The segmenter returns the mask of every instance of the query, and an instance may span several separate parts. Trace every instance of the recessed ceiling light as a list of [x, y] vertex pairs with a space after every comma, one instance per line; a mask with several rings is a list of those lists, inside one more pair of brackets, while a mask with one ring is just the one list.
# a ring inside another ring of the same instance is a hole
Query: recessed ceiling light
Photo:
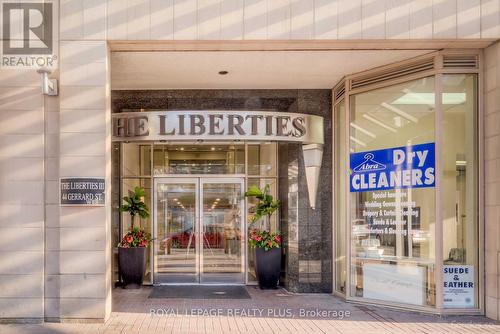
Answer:
[[220, 71], [217, 73], [220, 75], [227, 75], [228, 73], [228, 71], [224, 70]]

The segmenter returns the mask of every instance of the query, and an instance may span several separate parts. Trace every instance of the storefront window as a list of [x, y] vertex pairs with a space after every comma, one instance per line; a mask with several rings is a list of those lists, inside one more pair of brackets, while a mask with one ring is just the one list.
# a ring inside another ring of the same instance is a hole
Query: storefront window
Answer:
[[435, 175], [434, 151], [435, 133], [435, 77], [426, 77], [421, 79], [370, 91], [352, 96], [349, 128], [350, 148], [350, 210], [351, 232], [351, 296], [394, 303], [427, 306], [435, 306]]
[[345, 141], [346, 134], [345, 123], [345, 101], [341, 100], [335, 108], [334, 116], [335, 132], [335, 144], [336, 150], [334, 150], [335, 154], [335, 167], [338, 172], [335, 175], [335, 199], [336, 203], [335, 218], [336, 225], [335, 234], [335, 261], [336, 283], [335, 290], [344, 294], [346, 294], [346, 263], [346, 196], [344, 196], [346, 187], [346, 153], [347, 145]]
[[445, 74], [443, 78], [442, 108], [443, 112], [443, 124], [442, 192], [443, 253], [443, 307], [448, 308], [473, 308], [478, 307], [478, 288], [477, 284], [479, 272], [478, 263], [478, 215], [477, 186], [478, 178], [477, 155], [477, 74]]

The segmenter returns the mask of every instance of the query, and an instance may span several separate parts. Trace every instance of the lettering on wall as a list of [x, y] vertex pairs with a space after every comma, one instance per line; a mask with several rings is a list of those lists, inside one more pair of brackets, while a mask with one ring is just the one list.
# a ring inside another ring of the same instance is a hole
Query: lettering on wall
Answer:
[[163, 111], [159, 112], [139, 112], [117, 113], [112, 115], [113, 141], [170, 140], [268, 140], [323, 144], [323, 118], [315, 115], [292, 113], [249, 111], [240, 112], [228, 111]]

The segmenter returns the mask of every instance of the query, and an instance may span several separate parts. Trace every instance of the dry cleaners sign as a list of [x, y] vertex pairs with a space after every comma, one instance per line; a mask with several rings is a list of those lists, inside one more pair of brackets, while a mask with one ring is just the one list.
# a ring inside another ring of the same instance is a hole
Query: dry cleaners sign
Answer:
[[112, 118], [113, 132], [113, 141], [146, 140], [150, 141], [171, 140], [267, 140], [299, 142], [306, 144], [323, 144], [323, 118], [319, 116], [294, 113], [246, 111], [161, 111], [159, 112], [130, 112], [113, 114]]
[[435, 147], [434, 143], [427, 143], [386, 149], [355, 153], [350, 154], [350, 167], [351, 171], [350, 180], [350, 192], [356, 192], [384, 190], [399, 188], [411, 188], [434, 187], [435, 183]]

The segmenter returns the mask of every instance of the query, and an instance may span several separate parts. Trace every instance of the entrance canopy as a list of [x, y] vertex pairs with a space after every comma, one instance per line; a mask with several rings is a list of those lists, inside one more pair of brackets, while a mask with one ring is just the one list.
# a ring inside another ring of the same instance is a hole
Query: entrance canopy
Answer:
[[111, 89], [117, 90], [137, 89], [141, 90], [150, 89], [331, 89], [346, 75], [397, 62], [431, 52], [436, 50], [396, 50], [392, 49], [378, 50], [345, 50], [289, 51], [158, 51], [151, 52], [141, 51], [126, 52], [114, 51], [111, 54]]

